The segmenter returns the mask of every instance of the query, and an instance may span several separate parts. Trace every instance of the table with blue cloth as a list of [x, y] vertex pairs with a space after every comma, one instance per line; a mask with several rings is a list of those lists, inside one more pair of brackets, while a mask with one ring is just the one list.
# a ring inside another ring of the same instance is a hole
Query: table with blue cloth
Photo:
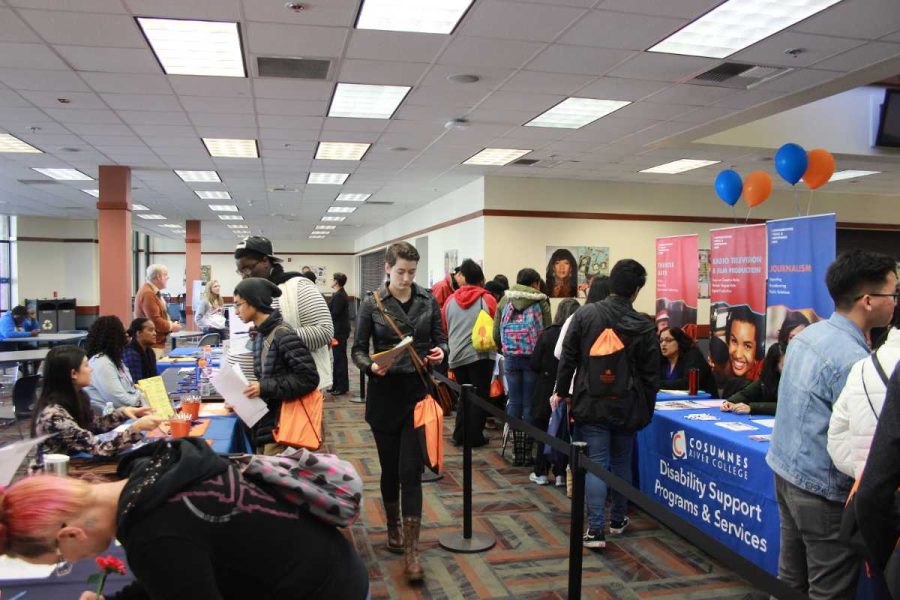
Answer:
[[[777, 574], [779, 547], [779, 516], [775, 494], [773, 473], [765, 461], [772, 429], [769, 425], [754, 421], [772, 421], [771, 417], [759, 415], [739, 415], [723, 412], [717, 407], [688, 407], [678, 410], [660, 410], [660, 402], [689, 401], [696, 397], [660, 394], [652, 423], [638, 433], [637, 440], [641, 491], [660, 502], [680, 517], [723, 544], [773, 574]], [[735, 424], [745, 430], [731, 430], [722, 424]]]
[[210, 424], [202, 438], [212, 441], [211, 448], [216, 452], [221, 454], [234, 453], [252, 453], [253, 449], [245, 428], [237, 415], [205, 416], [201, 415], [200, 419], [210, 419]]
[[[166, 370], [172, 368], [195, 368], [197, 363], [197, 358], [179, 357], [173, 357], [178, 360], [172, 360], [167, 357], [163, 357], [157, 360], [157, 373], [161, 375]], [[217, 367], [221, 364], [217, 358], [213, 358], [210, 366]]]

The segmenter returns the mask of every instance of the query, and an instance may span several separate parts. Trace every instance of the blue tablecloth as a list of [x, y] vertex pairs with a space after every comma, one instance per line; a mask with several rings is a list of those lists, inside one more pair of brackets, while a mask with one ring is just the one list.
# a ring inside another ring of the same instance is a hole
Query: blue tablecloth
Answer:
[[[694, 408], [674, 411], [655, 411], [652, 423], [637, 435], [641, 491], [656, 499], [685, 520], [773, 574], [777, 574], [779, 546], [779, 517], [774, 488], [774, 475], [764, 460], [770, 442], [753, 440], [754, 436], [771, 436], [772, 428], [752, 421], [772, 418], [763, 416], [742, 416], [722, 412], [717, 408]], [[733, 431], [723, 427], [722, 423], [740, 423], [754, 428], [746, 431]], [[709, 415], [716, 420], [698, 420], [699, 415]], [[684, 400], [683, 396], [670, 399]]]
[[220, 416], [200, 417], [210, 419], [210, 424], [203, 437], [213, 441], [211, 448], [218, 453], [252, 453], [252, 447], [244, 427], [236, 415], [224, 415]]
[[670, 400], [685, 400], [694, 399], [703, 400], [712, 398], [711, 394], [710, 394], [701, 390], [695, 395], [694, 395], [668, 393], [661, 391], [657, 394], [657, 401]]
[[[183, 360], [176, 362], [166, 360], [166, 358], [162, 358], [157, 361], [157, 370], [158, 374], [162, 374], [162, 372], [170, 368], [194, 368], [196, 365], [196, 360], [189, 361]], [[216, 357], [211, 362], [211, 366], [218, 367], [220, 363]]]

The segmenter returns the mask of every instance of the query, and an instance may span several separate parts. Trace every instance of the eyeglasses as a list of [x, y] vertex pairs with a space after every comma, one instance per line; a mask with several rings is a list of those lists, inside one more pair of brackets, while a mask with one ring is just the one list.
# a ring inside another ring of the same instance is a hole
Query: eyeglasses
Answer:
[[895, 292], [893, 293], [869, 293], [863, 294], [855, 298], [855, 302], [859, 300], [866, 296], [875, 297], [888, 297], [892, 298], [894, 303], [900, 303], [900, 292]]
[[253, 270], [261, 261], [257, 261], [250, 265], [240, 267], [236, 269], [236, 273], [243, 276], [247, 276], [251, 275]]
[[240, 310], [241, 307], [247, 305], [247, 302], [245, 301], [241, 301], [239, 302], [235, 302], [234, 305], [235, 309]]
[[[56, 545], [57, 563], [55, 569], [56, 576], [61, 577], [69, 575], [73, 569], [73, 564], [69, 562], [62, 556], [58, 537], [57, 536]], [[66, 528], [66, 523], [63, 523], [60, 529]]]
[[673, 342], [677, 341], [673, 338], [659, 338], [659, 342], [660, 344]]

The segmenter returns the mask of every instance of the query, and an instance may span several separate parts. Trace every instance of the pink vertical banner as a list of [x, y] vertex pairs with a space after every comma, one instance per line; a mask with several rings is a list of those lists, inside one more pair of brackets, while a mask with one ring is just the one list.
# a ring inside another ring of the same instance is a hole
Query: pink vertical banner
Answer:
[[668, 327], [681, 327], [690, 337], [696, 338], [699, 264], [698, 235], [693, 235], [656, 238], [656, 321], [658, 330]]
[[762, 366], [765, 349], [766, 282], [767, 272], [767, 236], [765, 224], [710, 230], [710, 356], [715, 365], [715, 372], [721, 383], [732, 377], [757, 379]]

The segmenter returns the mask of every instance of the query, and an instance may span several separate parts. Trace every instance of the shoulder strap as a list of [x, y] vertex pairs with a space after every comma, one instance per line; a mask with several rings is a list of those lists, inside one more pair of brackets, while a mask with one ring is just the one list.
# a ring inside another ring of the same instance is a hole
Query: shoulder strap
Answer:
[[[413, 348], [414, 344], [409, 344], [406, 348], [412, 362], [426, 389], [431, 389], [426, 376], [426, 368], [421, 359]], [[385, 320], [401, 341], [405, 337], [387, 312], [377, 290], [372, 292], [375, 303]]]
[[294, 331], [289, 327], [282, 323], [275, 327], [266, 337], [262, 346], [260, 365], [260, 369], [265, 364], [270, 347], [275, 334], [279, 329], [285, 329], [289, 331]]
[[[870, 397], [865, 380], [865, 362], [863, 362], [861, 366], [861, 378], [863, 390], [868, 403], [877, 423], [879, 420], [879, 414], [875, 409]], [[884, 370], [883, 367], [878, 359], [876, 351], [870, 355], [876, 371], [887, 388], [889, 384], [889, 379]]]
[[886, 387], [888, 387], [889, 383], [889, 378], [879, 360], [876, 351], [871, 354], [872, 361], [875, 367], [878, 374]]

